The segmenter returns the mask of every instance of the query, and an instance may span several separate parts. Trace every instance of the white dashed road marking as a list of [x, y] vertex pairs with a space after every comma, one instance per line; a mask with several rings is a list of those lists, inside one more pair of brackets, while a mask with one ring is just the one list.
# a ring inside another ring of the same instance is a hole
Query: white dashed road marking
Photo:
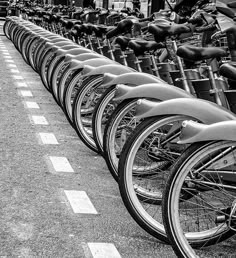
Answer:
[[96, 258], [121, 258], [121, 256], [118, 251], [114, 245], [115, 244], [107, 243], [88, 243], [88, 245], [93, 257]]
[[79, 214], [98, 214], [95, 208], [87, 195], [85, 191], [66, 190], [64, 190], [66, 196], [68, 200], [69, 201], [74, 213]]
[[12, 63], [14, 63], [14, 61], [10, 59], [6, 59], [8, 60], [5, 60], [5, 62]]
[[52, 133], [39, 133], [39, 135], [40, 139], [43, 144], [58, 144], [58, 142], [54, 134]]
[[19, 73], [19, 70], [15, 69], [11, 69], [9, 70], [13, 73]]
[[48, 125], [48, 123], [45, 117], [43, 116], [32, 115], [31, 118], [32, 118], [32, 122], [35, 124], [40, 125]]
[[32, 92], [28, 90], [20, 90], [19, 92], [21, 96], [26, 97], [33, 97]]
[[18, 67], [14, 64], [9, 64], [6, 66], [10, 67], [14, 67], [14, 68]]
[[66, 172], [73, 173], [74, 171], [69, 162], [67, 158], [65, 157], [59, 157], [53, 156], [49, 156], [49, 158], [52, 164], [55, 171], [58, 172]]
[[28, 85], [24, 82], [17, 82], [17, 87], [28, 87]]
[[35, 102], [31, 102], [27, 101], [25, 102], [24, 103], [25, 107], [31, 109], [39, 109], [40, 108], [38, 104]]
[[13, 75], [14, 79], [19, 80], [23, 80], [23, 77], [18, 75]]

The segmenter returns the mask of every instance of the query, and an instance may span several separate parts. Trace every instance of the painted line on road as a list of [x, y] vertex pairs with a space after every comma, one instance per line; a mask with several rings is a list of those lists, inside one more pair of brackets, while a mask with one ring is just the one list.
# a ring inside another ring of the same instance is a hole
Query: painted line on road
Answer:
[[16, 68], [17, 66], [14, 64], [7, 64], [8, 67], [12, 67]]
[[98, 214], [98, 213], [93, 205], [85, 191], [66, 190], [64, 190], [64, 192], [69, 202], [74, 213], [79, 214]]
[[59, 172], [74, 173], [74, 170], [70, 164], [67, 158], [65, 157], [49, 156], [49, 160], [50, 160], [54, 170], [56, 171], [54, 172]]
[[39, 125], [47, 125], [49, 124], [45, 117], [43, 116], [32, 115], [31, 117], [30, 115], [30, 119], [34, 124]]
[[19, 73], [19, 70], [17, 69], [11, 69], [9, 70], [13, 73]]
[[23, 77], [19, 75], [13, 75], [13, 78], [17, 80], [23, 80]]
[[24, 82], [15, 82], [18, 84], [16, 86], [20, 88], [21, 87], [28, 87], [28, 85]]
[[40, 109], [39, 105], [35, 102], [26, 101], [24, 102], [23, 103], [25, 107], [25, 108], [32, 109]]
[[55, 145], [59, 143], [58, 142], [54, 134], [52, 133], [40, 133], [38, 134], [40, 141], [40, 143], [47, 145], [47, 144], [51, 145]]
[[10, 59], [6, 59], [5, 62], [12, 63], [14, 63], [14, 61]]
[[31, 91], [27, 90], [19, 90], [19, 94], [23, 97], [33, 97], [33, 95]]
[[92, 255], [93, 258], [121, 258], [121, 256], [116, 248], [114, 244], [110, 243], [88, 243], [88, 246]]

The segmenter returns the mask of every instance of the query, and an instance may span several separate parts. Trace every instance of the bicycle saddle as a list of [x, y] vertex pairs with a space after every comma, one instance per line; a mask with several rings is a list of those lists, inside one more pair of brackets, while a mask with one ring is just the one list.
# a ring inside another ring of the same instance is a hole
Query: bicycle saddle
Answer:
[[48, 23], [51, 23], [52, 22], [52, 18], [47, 14], [43, 16], [43, 20]]
[[98, 25], [94, 25], [93, 28], [93, 32], [95, 33], [96, 37], [103, 37], [111, 28], [107, 26]]
[[93, 31], [93, 25], [91, 24], [82, 24], [81, 27], [82, 32], [84, 32], [88, 35], [92, 35]]
[[41, 18], [39, 17], [35, 17], [34, 20], [36, 23], [39, 22], [41, 22]]
[[78, 25], [78, 24], [74, 26], [74, 30], [77, 32], [77, 36], [79, 37], [82, 36], [83, 32], [82, 25]]
[[227, 6], [231, 8], [236, 8], [236, 2], [234, 0], [233, 2], [227, 3]]
[[61, 23], [64, 28], [68, 22], [68, 20], [67, 20], [62, 17], [60, 19], [60, 23]]
[[43, 11], [39, 10], [35, 13], [39, 16], [37, 17], [43, 17]]
[[233, 19], [235, 15], [235, 12], [231, 9], [226, 6], [216, 6], [217, 11]]
[[116, 28], [115, 26], [115, 28], [111, 30], [106, 34], [107, 38], [109, 38], [119, 35], [117, 34], [127, 33], [131, 32], [131, 29], [133, 25], [133, 20], [129, 19], [125, 19], [121, 21], [120, 21], [117, 26]]
[[77, 31], [76, 30], [72, 30], [71, 33], [72, 36], [76, 39], [78, 39], [79, 35]]
[[61, 16], [57, 14], [58, 15], [54, 15], [56, 16], [55, 21], [57, 23], [60, 21], [61, 17]]
[[51, 19], [52, 22], [56, 22], [57, 20], [57, 16], [56, 15], [52, 15], [51, 18]]
[[236, 50], [236, 25], [233, 25], [225, 31], [226, 33], [228, 45], [229, 50]]
[[101, 16], [108, 15], [109, 14], [109, 10], [105, 9], [102, 9], [99, 13], [98, 15]]
[[178, 35], [183, 33], [187, 33], [191, 31], [191, 30], [187, 25], [181, 24], [177, 24], [175, 23], [162, 20], [160, 21], [163, 21], [159, 23], [158, 24], [156, 20], [154, 25], [154, 23], [149, 25], [148, 28], [148, 32], [149, 32], [154, 35], [154, 37], [157, 42], [165, 40], [165, 38], [169, 36]]
[[228, 56], [228, 55], [227, 51], [221, 48], [217, 47], [198, 47], [190, 45], [183, 45], [185, 46], [180, 46], [177, 50], [176, 54], [182, 58], [183, 58], [190, 61], [198, 61], [215, 58]]
[[123, 36], [118, 36], [115, 40], [115, 44], [118, 44], [123, 52], [124, 51], [125, 51], [128, 46], [129, 42], [131, 39], [127, 37]]
[[226, 63], [222, 65], [221, 66], [219, 71], [221, 75], [231, 80], [236, 80], [236, 63], [235, 63], [229, 62], [231, 63]]
[[136, 40], [130, 40], [128, 46], [130, 48], [133, 50], [135, 55], [137, 56], [142, 55], [147, 51], [156, 51], [158, 49], [163, 48], [166, 46], [162, 43], [158, 43], [155, 41]]

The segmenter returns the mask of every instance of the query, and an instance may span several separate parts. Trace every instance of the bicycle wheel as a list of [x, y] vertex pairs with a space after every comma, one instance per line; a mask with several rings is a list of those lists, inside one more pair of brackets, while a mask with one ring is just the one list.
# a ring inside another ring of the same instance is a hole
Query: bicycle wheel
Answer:
[[103, 138], [103, 152], [104, 150], [103, 156], [110, 171], [115, 180], [118, 181], [118, 165], [120, 154], [125, 143], [128, 138], [132, 132], [137, 126], [141, 121], [135, 118], [135, 108], [137, 104], [137, 99], [132, 99], [123, 101], [119, 104], [111, 115], [105, 126]]
[[73, 112], [72, 110], [74, 128], [80, 138], [84, 143], [88, 147], [95, 152], [98, 152], [96, 145], [92, 137], [92, 117], [95, 106], [105, 89], [100, 87], [103, 77], [102, 75], [97, 75], [95, 76], [89, 77], [84, 80], [78, 90], [73, 105]]
[[104, 129], [107, 122], [112, 113], [117, 105], [117, 102], [112, 101], [114, 97], [116, 91], [116, 87], [117, 86], [113, 85], [106, 90], [97, 103], [93, 112], [92, 119], [92, 129], [93, 139], [97, 147], [99, 153], [102, 155], [104, 154], [103, 147], [103, 139]]
[[72, 121], [72, 108], [73, 102], [77, 92], [79, 90], [81, 83], [82, 85], [83, 78], [81, 73], [82, 69], [80, 69], [76, 71], [76, 75], [71, 78], [64, 86], [63, 99], [63, 109], [66, 116], [69, 122], [73, 125]]
[[194, 119], [184, 115], [172, 115], [174, 116], [154, 117], [144, 119], [136, 128], [130, 137], [126, 142], [123, 148], [119, 161], [118, 171], [119, 175], [119, 186], [122, 199], [127, 209], [136, 222], [146, 231], [155, 237], [164, 241], [168, 241], [165, 232], [161, 216], [161, 211], [162, 193], [169, 170], [181, 153], [185, 146], [177, 147], [176, 140], [178, 139], [181, 129], [182, 121]]
[[[236, 233], [228, 227], [231, 210], [235, 207], [236, 193], [236, 169], [235, 165], [236, 155], [236, 142], [220, 141], [221, 142], [196, 143], [192, 145], [183, 153], [171, 172], [170, 176], [167, 181], [166, 188], [163, 197], [163, 218], [168, 236], [178, 257], [197, 257], [201, 252], [201, 247], [205, 247], [223, 241]], [[199, 250], [195, 252], [191, 246], [198, 247]]]
[[63, 56], [58, 59], [57, 62], [54, 67], [52, 71], [52, 74], [50, 78], [49, 84], [52, 90], [52, 93], [57, 103], [59, 104], [58, 95], [58, 84], [60, 76], [63, 72], [65, 70], [66, 66], [64, 62], [65, 57]]
[[63, 65], [63, 71], [62, 69], [58, 78], [58, 83], [58, 100], [60, 105], [64, 112], [64, 110], [65, 110], [63, 101], [64, 97], [65, 89], [67, 86], [76, 75], [80, 76], [80, 70], [77, 71], [77, 70], [70, 69], [69, 64], [68, 62], [64, 67]]
[[48, 68], [46, 74], [46, 78], [47, 84], [49, 88], [51, 93], [53, 94], [52, 85], [50, 83], [52, 75], [53, 70], [55, 66], [56, 65], [57, 65], [59, 59], [60, 61], [60, 59], [57, 55], [57, 53], [55, 53], [55, 54], [51, 60], [48, 66]]
[[35, 71], [37, 72], [35, 62], [34, 64], [35, 57], [37, 50], [38, 49], [40, 44], [39, 43], [40, 38], [35, 36], [34, 36], [30, 42], [27, 46], [26, 53], [27, 58], [29, 61], [29, 63], [34, 70]]
[[10, 39], [9, 32], [10, 26], [12, 22], [11, 20], [9, 20], [5, 21], [5, 23], [3, 25], [3, 31], [5, 35], [8, 39]]
[[49, 66], [51, 62], [55, 57], [56, 55], [57, 54], [49, 49], [45, 55], [44, 56], [42, 60], [42, 62], [40, 66], [40, 71], [39, 71], [41, 78], [42, 81], [46, 89], [50, 92], [51, 92], [51, 90], [48, 84], [47, 79], [46, 77]]

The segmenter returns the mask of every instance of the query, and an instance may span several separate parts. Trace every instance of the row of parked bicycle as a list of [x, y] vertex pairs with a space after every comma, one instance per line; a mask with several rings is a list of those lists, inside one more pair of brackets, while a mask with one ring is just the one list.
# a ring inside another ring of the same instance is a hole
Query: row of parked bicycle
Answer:
[[[103, 156], [112, 175], [119, 185], [122, 198], [127, 209], [136, 222], [145, 230], [153, 236], [172, 245], [178, 257], [196, 257], [203, 254], [202, 248], [223, 241], [234, 235], [236, 227], [236, 208], [235, 141], [236, 117], [234, 113], [235, 91], [229, 89], [229, 83], [232, 87], [236, 78], [236, 69], [232, 62], [225, 63], [215, 59], [229, 58], [236, 49], [232, 41], [236, 39], [235, 24], [227, 30], [225, 36], [231, 40], [228, 49], [216, 47], [201, 48], [187, 45], [177, 46], [176, 40], [168, 40], [170, 36], [189, 33], [189, 27], [182, 24], [168, 23], [157, 19], [146, 27], [157, 41], [132, 40], [117, 36], [122, 33], [130, 32], [130, 27], [143, 28], [142, 24], [130, 19], [123, 20], [115, 27], [96, 26], [91, 24], [75, 24], [68, 30], [65, 36], [72, 32], [72, 40], [48, 31], [28, 21], [15, 17], [8, 17], [4, 25], [4, 33], [14, 44], [24, 59], [40, 76], [45, 87], [52, 95], [83, 142], [92, 150]], [[206, 60], [211, 60], [196, 70], [193, 65]], [[84, 34], [75, 40], [73, 29]], [[166, 49], [169, 45], [173, 46], [171, 55]], [[159, 62], [172, 58], [172, 62]], [[149, 53], [158, 52], [158, 57]], [[118, 43], [121, 48], [113, 49]], [[197, 251], [191, 247], [199, 247]]]

